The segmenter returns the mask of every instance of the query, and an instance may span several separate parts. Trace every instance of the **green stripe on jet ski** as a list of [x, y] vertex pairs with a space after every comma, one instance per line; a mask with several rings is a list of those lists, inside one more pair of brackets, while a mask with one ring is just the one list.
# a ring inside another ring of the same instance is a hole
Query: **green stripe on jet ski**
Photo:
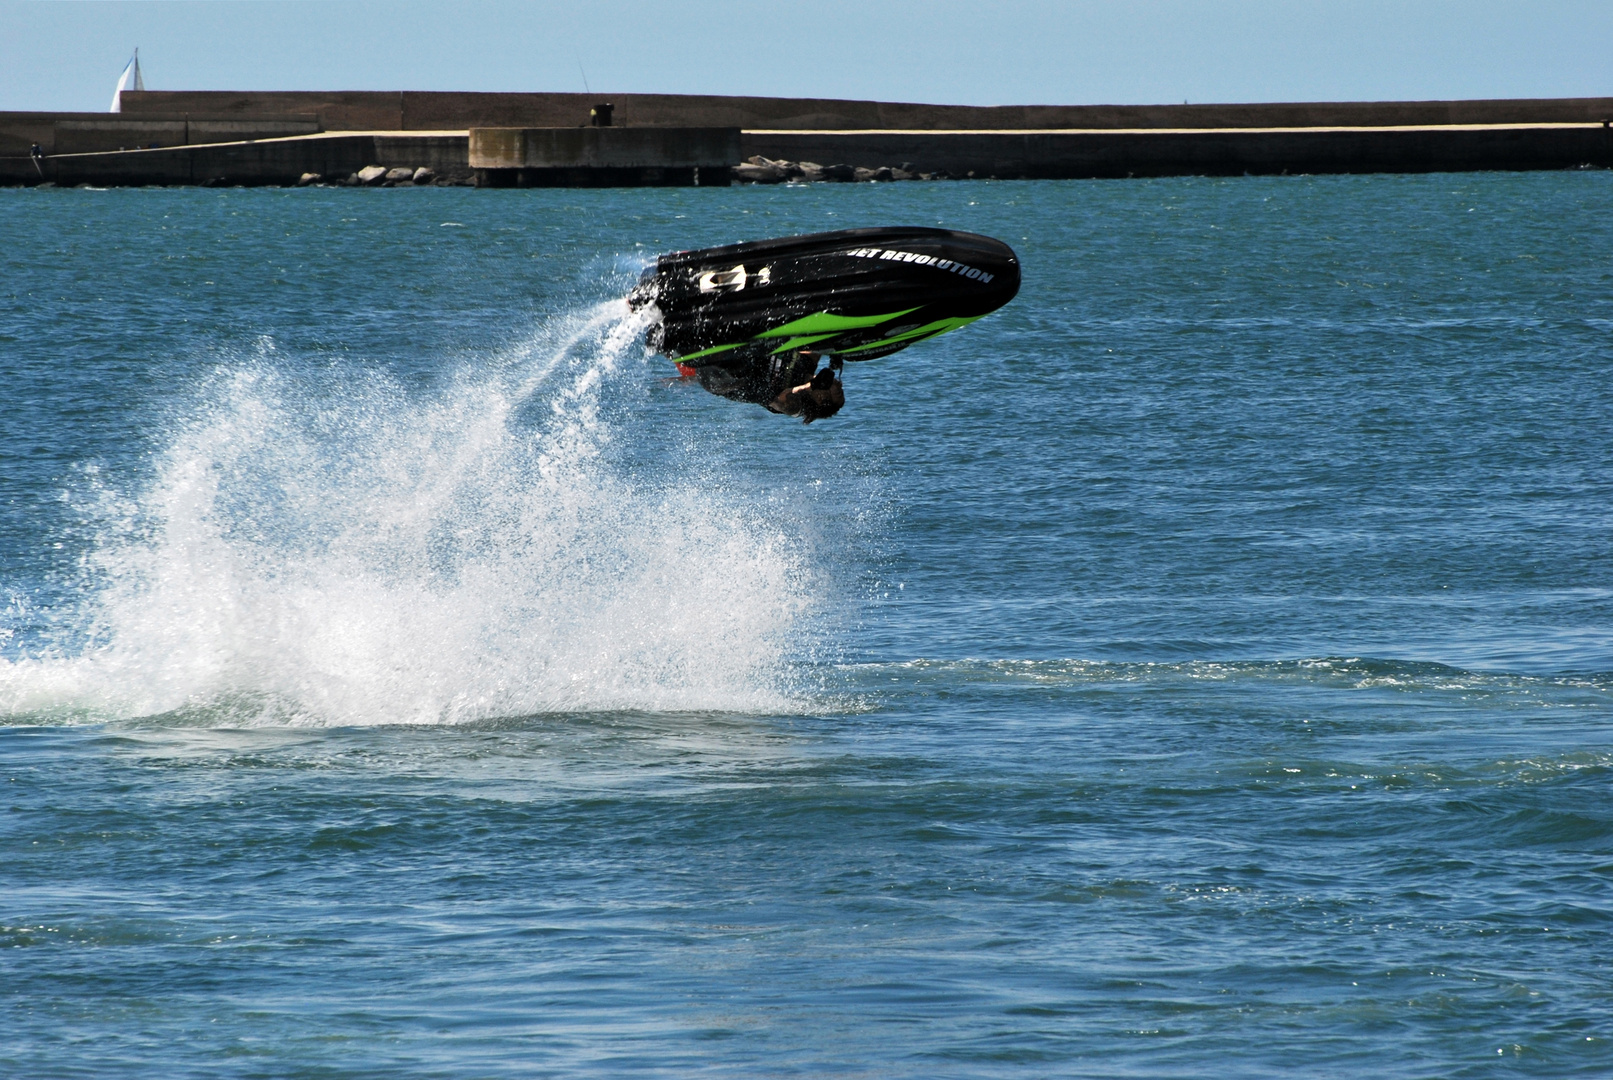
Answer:
[[[768, 338], [787, 337], [787, 341], [770, 352], [778, 353], [820, 341], [846, 331], [880, 325], [918, 309], [911, 308], [886, 314], [871, 316], [842, 316], [824, 312], [808, 315], [757, 335], [753, 342]], [[739, 342], [711, 347], [675, 358], [680, 363], [741, 347], [752, 342]], [[974, 319], [941, 320], [947, 330]], [[881, 344], [920, 335], [929, 331], [922, 330], [896, 336]]]
[[848, 354], [881, 347], [900, 342], [938, 335], [959, 328], [975, 321], [982, 316], [958, 317], [939, 320], [882, 340], [842, 350], [836, 350], [841, 354]]
[[715, 346], [689, 354], [673, 358], [678, 362], [684, 362], [697, 358], [741, 347], [749, 342], [741, 342], [737, 343]]
[[808, 315], [762, 333], [757, 338], [788, 337], [798, 335], [821, 334], [825, 336], [838, 332], [879, 325], [918, 309], [911, 308], [887, 314], [871, 316], [842, 316], [824, 312]]

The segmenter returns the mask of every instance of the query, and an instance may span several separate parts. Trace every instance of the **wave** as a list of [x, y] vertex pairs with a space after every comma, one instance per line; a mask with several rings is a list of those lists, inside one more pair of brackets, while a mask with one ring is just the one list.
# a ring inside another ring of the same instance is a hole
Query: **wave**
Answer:
[[1538, 676], [1511, 673], [1472, 671], [1440, 663], [1384, 658], [1339, 656], [1274, 660], [1200, 660], [1161, 662], [1111, 661], [1073, 659], [916, 659], [907, 661], [848, 665], [844, 670], [877, 683], [895, 675], [911, 682], [940, 682], [958, 685], [1020, 684], [1078, 688], [1120, 684], [1165, 686], [1217, 683], [1273, 686], [1282, 684], [1356, 690], [1532, 692], [1544, 691], [1584, 693], [1605, 706], [1613, 692], [1613, 674]]

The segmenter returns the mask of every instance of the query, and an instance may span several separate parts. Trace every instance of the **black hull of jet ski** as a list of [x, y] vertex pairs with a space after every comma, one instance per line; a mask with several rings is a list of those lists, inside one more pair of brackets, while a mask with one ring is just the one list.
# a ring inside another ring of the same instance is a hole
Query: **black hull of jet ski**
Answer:
[[985, 236], [934, 228], [868, 228], [752, 242], [661, 256], [628, 299], [635, 309], [654, 304], [662, 317], [648, 337], [651, 346], [684, 366], [729, 365], [801, 349], [827, 353], [846, 361], [876, 358], [964, 325], [1000, 308], [1016, 295], [1020, 282], [1019, 262], [1009, 245]]

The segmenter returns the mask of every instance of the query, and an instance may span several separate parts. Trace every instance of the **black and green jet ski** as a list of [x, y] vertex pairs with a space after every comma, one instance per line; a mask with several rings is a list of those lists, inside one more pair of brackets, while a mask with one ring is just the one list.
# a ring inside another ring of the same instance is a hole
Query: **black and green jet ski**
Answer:
[[654, 305], [661, 318], [649, 331], [649, 344], [714, 392], [788, 412], [771, 404], [779, 385], [799, 376], [799, 357], [829, 355], [837, 372], [842, 362], [877, 358], [965, 325], [1003, 306], [1016, 295], [1020, 282], [1019, 262], [1011, 247], [990, 237], [936, 228], [898, 227], [857, 229], [759, 241], [663, 255], [644, 274], [628, 300], [635, 309]]

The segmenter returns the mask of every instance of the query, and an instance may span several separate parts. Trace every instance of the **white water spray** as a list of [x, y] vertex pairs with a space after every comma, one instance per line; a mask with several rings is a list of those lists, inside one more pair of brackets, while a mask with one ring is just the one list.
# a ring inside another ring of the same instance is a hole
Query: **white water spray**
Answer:
[[197, 419], [176, 431], [152, 483], [94, 555], [96, 594], [84, 602], [87, 646], [0, 662], [0, 713], [109, 719], [179, 713], [207, 723], [442, 723], [560, 711], [621, 710], [785, 710], [794, 707], [783, 657], [798, 651], [810, 581], [800, 534], [732, 486], [691, 485], [615, 463], [601, 393], [626, 356], [635, 355], [642, 324], [617, 301], [558, 323], [520, 352], [463, 374], [427, 401], [414, 400], [385, 379], [313, 387], [270, 359], [220, 375]]

